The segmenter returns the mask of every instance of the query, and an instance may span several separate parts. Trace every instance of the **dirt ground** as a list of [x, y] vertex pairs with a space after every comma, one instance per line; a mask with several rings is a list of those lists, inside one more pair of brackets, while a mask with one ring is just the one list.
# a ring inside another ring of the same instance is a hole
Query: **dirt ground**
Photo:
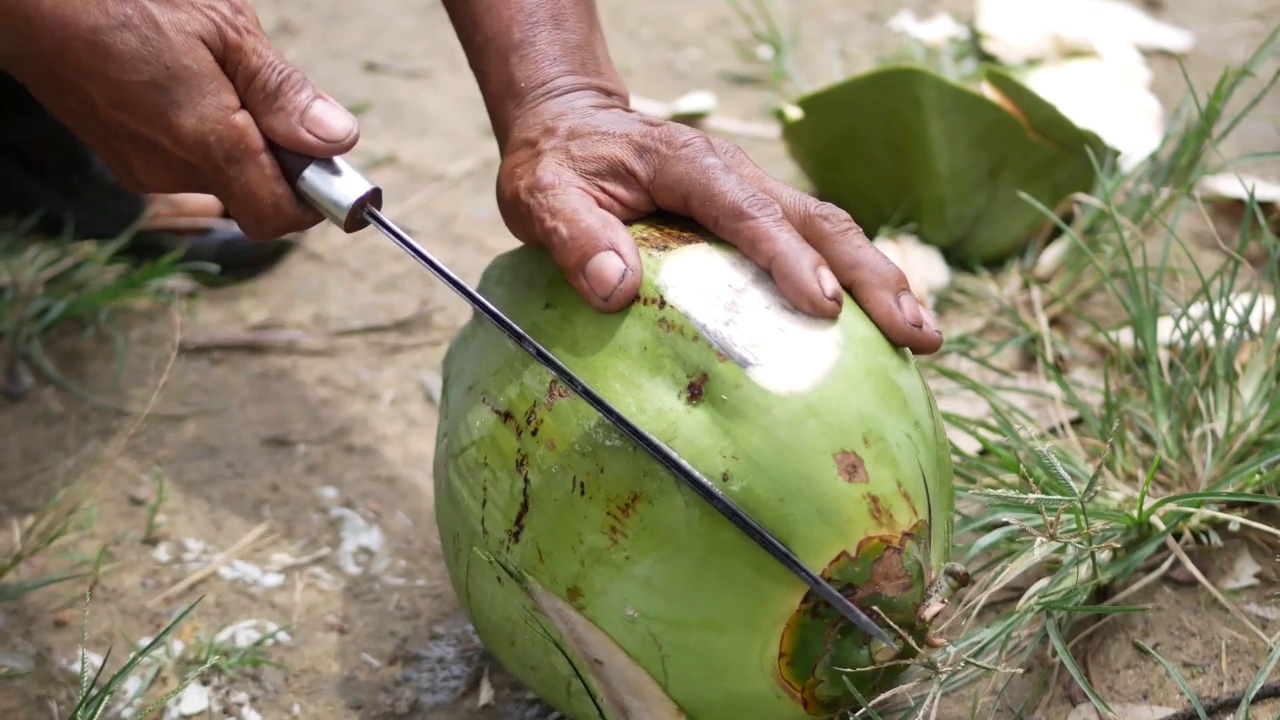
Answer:
[[[157, 408], [179, 416], [149, 418], [117, 458], [105, 466], [91, 454], [111, 444], [132, 421], [48, 387], [0, 410], [0, 507], [16, 515], [36, 509], [64, 477], [96, 466], [104, 482], [91, 532], [77, 547], [83, 553], [110, 542], [107, 570], [94, 598], [90, 648], [99, 652], [157, 632], [173, 613], [202, 593], [207, 597], [189, 626], [205, 637], [228, 623], [257, 619], [286, 625], [291, 641], [267, 650], [284, 667], [264, 669], [260, 682], [237, 681], [264, 718], [363, 719], [398, 715], [443, 720], [551, 717], [493, 668], [496, 701], [480, 710], [473, 689], [484, 660], [460, 616], [442, 564], [433, 519], [431, 471], [436, 415], [429, 391], [449, 336], [470, 314], [463, 303], [373, 230], [352, 237], [321, 227], [275, 272], [251, 283], [206, 293], [181, 323], [184, 336], [267, 327], [309, 332], [383, 323], [421, 313], [417, 321], [335, 339], [316, 352], [181, 352], [174, 361]], [[287, 0], [256, 0], [263, 22], [282, 50], [326, 90], [350, 106], [362, 106], [363, 142], [351, 158], [386, 189], [388, 213], [472, 283], [490, 258], [513, 244], [496, 211], [492, 188], [497, 157], [478, 92], [441, 6], [426, 0], [384, 0], [376, 4], [312, 0], [304, 13]], [[1163, 652], [1205, 696], [1245, 688], [1263, 656], [1261, 643], [1198, 586], [1163, 579], [1137, 600], [1157, 605], [1151, 613], [1114, 620], [1091, 654], [1091, 671], [1110, 701], [1183, 707], [1176, 684], [1131, 641], [1138, 638]], [[724, 0], [654, 0], [638, 3], [601, 2], [614, 57], [635, 94], [667, 101], [696, 88], [716, 91], [728, 116], [763, 120], [767, 90], [727, 81], [720, 73], [744, 68], [733, 45], [747, 37]], [[802, 66], [814, 82], [832, 79], [831, 51], [839, 50], [849, 71], [866, 68], [889, 37], [882, 24], [902, 3], [885, 1], [791, 0], [787, 4], [803, 21]], [[1200, 45], [1186, 61], [1193, 81], [1207, 90], [1224, 63], [1241, 62], [1280, 11], [1276, 0], [1164, 0], [1158, 15], [1196, 30]], [[52, 589], [3, 610], [0, 652], [28, 652], [45, 664], [70, 659], [80, 641], [78, 597]], [[133, 325], [122, 387], [134, 403], [147, 400], [173, 353], [173, 319], [161, 317]], [[190, 574], [183, 557], [206, 558], [237, 543], [266, 521], [267, 531], [237, 557], [266, 569], [281, 552], [299, 560], [273, 579], [213, 576], [172, 595], [160, 595]], [[0, 692], [0, 717], [51, 718], [71, 675], [21, 683]], [[78, 381], [111, 393], [110, 348], [69, 339], [59, 344], [57, 359]], [[341, 566], [342, 525], [359, 522], [353, 510], [384, 533], [381, 574]], [[1274, 97], [1240, 131], [1229, 152], [1280, 148], [1280, 97]], [[161, 546], [137, 542], [146, 524], [145, 491], [156, 470], [166, 479]], [[736, 138], [767, 170], [798, 183], [798, 174], [775, 141]], [[1183, 89], [1175, 62], [1157, 58], [1160, 92], [1170, 107]], [[1206, 557], [1210, 578], [1228, 571], [1234, 548]], [[965, 12], [969, 2], [914, 2], [919, 14], [942, 8]], [[1043, 717], [1065, 718], [1071, 705], [1060, 690]], [[1269, 604], [1275, 576], [1269, 574], [1253, 600]], [[1269, 635], [1280, 631], [1280, 619], [1252, 618]], [[1269, 568], [1273, 557], [1255, 547], [1254, 558]]]

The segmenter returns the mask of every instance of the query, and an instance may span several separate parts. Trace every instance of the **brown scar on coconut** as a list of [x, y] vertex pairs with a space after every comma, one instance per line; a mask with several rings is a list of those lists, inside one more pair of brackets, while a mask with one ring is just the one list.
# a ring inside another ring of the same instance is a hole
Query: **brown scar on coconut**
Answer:
[[[960, 590], [968, 586], [971, 579], [967, 569], [959, 563], [952, 562], [945, 565], [940, 573], [928, 586], [918, 614], [920, 620], [931, 625], [946, 607], [952, 597]], [[937, 648], [948, 646], [949, 642], [944, 638], [937, 637], [931, 628], [925, 638], [925, 644], [930, 647]]]

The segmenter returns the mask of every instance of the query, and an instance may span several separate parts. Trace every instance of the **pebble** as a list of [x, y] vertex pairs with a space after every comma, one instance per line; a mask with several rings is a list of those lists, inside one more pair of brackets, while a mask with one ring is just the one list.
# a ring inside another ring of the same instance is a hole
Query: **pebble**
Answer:
[[210, 704], [209, 691], [198, 681], [194, 681], [184, 689], [177, 699], [176, 710], [179, 717], [191, 717], [208, 711]]

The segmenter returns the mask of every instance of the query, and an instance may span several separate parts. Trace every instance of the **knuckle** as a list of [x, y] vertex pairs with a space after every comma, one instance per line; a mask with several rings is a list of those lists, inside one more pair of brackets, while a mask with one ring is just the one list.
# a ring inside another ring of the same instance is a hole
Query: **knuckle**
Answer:
[[775, 224], [783, 221], [784, 217], [781, 206], [772, 197], [753, 189], [744, 189], [733, 204], [737, 221], [754, 224]]
[[812, 222], [821, 230], [832, 234], [855, 237], [863, 235], [863, 231], [848, 212], [829, 202], [823, 201], [813, 201], [809, 211]]
[[671, 133], [672, 137], [667, 138], [667, 146], [671, 154], [686, 160], [691, 160], [700, 164], [709, 164], [722, 165], [714, 144], [708, 136], [697, 130], [676, 124]]
[[839, 238], [843, 241], [859, 243], [868, 242], [867, 235], [850, 214], [830, 202], [814, 201], [809, 210], [809, 218], [818, 232], [826, 233]]
[[299, 99], [311, 96], [311, 86], [304, 74], [286, 61], [274, 54], [264, 51], [257, 54], [261, 61], [251, 64], [245, 71], [245, 84], [241, 92], [252, 97], [281, 99], [288, 98]]
[[713, 146], [716, 151], [728, 164], [732, 165], [742, 163], [752, 163], [749, 157], [743, 149], [737, 145], [720, 138], [715, 138], [713, 141]]

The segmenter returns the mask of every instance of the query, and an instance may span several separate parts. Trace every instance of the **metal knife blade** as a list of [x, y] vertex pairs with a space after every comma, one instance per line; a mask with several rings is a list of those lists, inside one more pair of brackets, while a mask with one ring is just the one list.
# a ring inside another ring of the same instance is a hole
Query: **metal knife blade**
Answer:
[[346, 233], [352, 233], [372, 225], [407, 252], [563, 382], [598, 412], [639, 445], [710, 505], [807, 585], [859, 629], [896, 651], [897, 646], [885, 631], [831, 585], [811, 570], [787, 547], [669, 447], [633, 423], [553, 355], [381, 213], [382, 191], [342, 158], [324, 159], [310, 158], [272, 144], [272, 149], [286, 177], [300, 196]]

